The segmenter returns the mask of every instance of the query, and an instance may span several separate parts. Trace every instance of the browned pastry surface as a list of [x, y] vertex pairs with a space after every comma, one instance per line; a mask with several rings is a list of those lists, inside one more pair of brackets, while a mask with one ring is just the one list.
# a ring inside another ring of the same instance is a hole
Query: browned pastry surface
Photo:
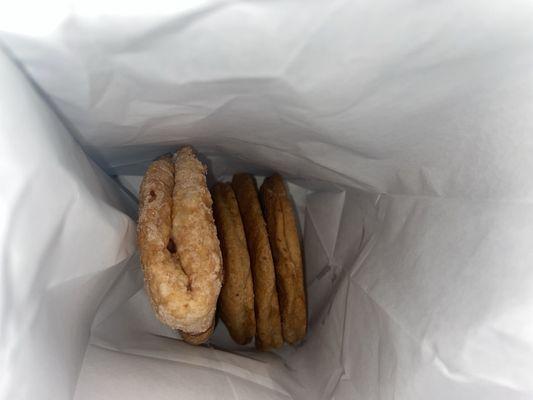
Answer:
[[170, 327], [192, 335], [206, 339], [213, 326], [216, 304], [220, 289], [222, 277], [221, 255], [211, 208], [212, 202], [206, 183], [206, 168], [197, 160], [190, 147], [184, 147], [177, 152], [173, 158], [165, 157], [152, 163], [144, 176], [140, 191], [140, 205], [138, 231], [138, 240], [146, 287], [155, 312], [159, 319]]
[[214, 320], [213, 321], [213, 322], [209, 328], [205, 331], [197, 334], [190, 334], [180, 330], [180, 334], [184, 341], [190, 344], [197, 345], [204, 343], [209, 339], [212, 334], [213, 334], [215, 325]]
[[288, 343], [293, 344], [303, 339], [306, 333], [307, 325], [307, 319], [306, 298], [304, 285], [303, 264], [294, 210], [288, 197], [282, 177], [278, 173], [264, 180], [260, 190], [262, 203], [272, 251], [276, 274], [277, 286], [281, 317], [283, 338]]
[[250, 261], [245, 234], [235, 194], [230, 184], [220, 182], [215, 185], [212, 191], [213, 195], [213, 209], [223, 257], [224, 278], [219, 301], [221, 317], [234, 341], [242, 345], [248, 343], [254, 337], [256, 328], [255, 322], [253, 285], [250, 267]]
[[238, 203], [246, 236], [252, 273], [255, 304], [256, 328], [256, 348], [263, 350], [280, 347], [283, 343], [277, 291], [276, 290], [274, 266], [267, 232], [258, 197], [256, 185], [252, 176], [248, 174], [236, 174], [233, 178], [232, 184]]

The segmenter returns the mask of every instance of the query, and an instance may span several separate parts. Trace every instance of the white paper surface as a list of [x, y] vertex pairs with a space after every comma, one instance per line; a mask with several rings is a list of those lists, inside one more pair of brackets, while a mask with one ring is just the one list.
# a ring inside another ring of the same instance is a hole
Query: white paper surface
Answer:
[[[116, 179], [114, 184], [89, 163], [55, 118], [8, 63], [1, 64], [2, 112], [0, 119], [2, 194], [2, 292], [2, 390], [13, 398], [36, 398], [36, 393], [51, 393], [51, 398], [102, 399], [182, 398], [187, 399], [528, 399], [533, 397], [533, 246], [533, 173], [533, 3], [525, 1], [497, 2], [338, 1], [330, 2], [183, 2], [181, 6], [153, 0], [147, 9], [84, 0], [73, 5], [49, 2], [32, 24], [23, 1], [0, 14], [0, 39], [55, 106], [67, 128], [97, 163]], [[116, 201], [118, 182], [133, 196], [149, 160], [183, 143], [193, 143], [210, 164], [210, 181], [243, 170], [262, 175], [278, 170], [289, 179], [304, 233], [310, 326], [305, 344], [270, 355], [233, 347], [221, 325], [210, 349], [185, 346], [155, 320], [148, 307], [136, 258], [131, 258], [135, 231], [126, 206]], [[90, 325], [93, 329], [82, 367]]]
[[0, 258], [1, 262], [0, 297], [0, 399], [66, 399], [72, 397], [90, 333], [90, 326], [100, 302], [134, 252], [135, 224], [127, 214], [129, 206], [119, 199], [119, 192], [111, 180], [97, 167], [91, 163], [48, 107], [37, 96], [29, 83], [6, 57], [0, 53], [0, 178]]

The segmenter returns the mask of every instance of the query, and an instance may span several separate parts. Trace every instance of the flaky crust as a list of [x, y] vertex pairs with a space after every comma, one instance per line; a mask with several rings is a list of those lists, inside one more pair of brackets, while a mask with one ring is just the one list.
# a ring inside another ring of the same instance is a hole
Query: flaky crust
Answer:
[[306, 298], [304, 285], [303, 264], [294, 210], [287, 194], [283, 180], [278, 173], [264, 180], [260, 190], [262, 203], [272, 251], [276, 274], [276, 278], [282, 325], [283, 338], [288, 344], [293, 344], [303, 339], [306, 333], [307, 325], [307, 319]]
[[250, 266], [250, 261], [245, 234], [235, 194], [230, 184], [219, 182], [213, 188], [213, 209], [223, 258], [224, 278], [219, 300], [220, 310], [220, 315], [234, 341], [242, 345], [251, 341], [255, 334], [256, 327], [254, 309], [254, 298], [252, 276]]
[[253, 278], [255, 302], [256, 330], [256, 347], [261, 350], [280, 347], [283, 343], [277, 293], [276, 289], [274, 267], [266, 228], [259, 201], [257, 190], [254, 179], [248, 174], [236, 174], [233, 178], [232, 184], [238, 203], [246, 236]]
[[152, 305], [157, 316], [164, 324], [191, 335], [205, 334], [212, 328], [217, 300], [220, 290], [222, 274], [220, 249], [211, 209], [212, 201], [206, 183], [206, 168], [197, 160], [190, 147], [184, 147], [177, 152], [173, 158], [165, 157], [152, 163], [144, 176], [140, 191], [140, 203], [138, 233], [138, 241], [146, 286]]

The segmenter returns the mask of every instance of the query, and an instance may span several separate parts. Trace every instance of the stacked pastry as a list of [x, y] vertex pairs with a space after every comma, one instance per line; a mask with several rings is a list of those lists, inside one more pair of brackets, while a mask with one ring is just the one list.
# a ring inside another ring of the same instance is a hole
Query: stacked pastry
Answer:
[[[278, 348], [285, 342], [295, 344], [306, 335], [307, 317], [302, 258], [294, 212], [282, 178], [278, 173], [266, 179], [258, 192], [254, 178], [248, 174], [236, 174], [231, 183], [217, 183], [212, 190], [214, 218], [211, 209], [211, 201], [205, 179], [206, 168], [196, 159], [190, 148], [186, 147], [177, 152], [173, 159], [169, 157], [157, 160], [151, 165], [144, 177], [140, 192], [139, 245], [147, 290], [156, 314], [163, 323], [180, 331], [185, 341], [195, 344], [206, 342], [213, 330], [216, 302], [220, 290], [219, 313], [234, 341], [240, 344], [247, 344], [255, 337], [256, 347], [261, 350]], [[221, 263], [224, 271], [223, 283]]]

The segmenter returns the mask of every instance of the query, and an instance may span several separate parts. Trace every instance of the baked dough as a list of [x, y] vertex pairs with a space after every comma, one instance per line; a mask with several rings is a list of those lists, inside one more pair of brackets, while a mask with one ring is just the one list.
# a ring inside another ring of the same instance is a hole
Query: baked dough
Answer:
[[224, 278], [219, 300], [220, 315], [234, 341], [239, 344], [244, 345], [251, 341], [254, 337], [256, 328], [254, 310], [254, 298], [252, 276], [250, 266], [250, 261], [245, 234], [235, 194], [230, 184], [219, 182], [212, 188], [213, 200], [213, 209], [223, 258]]
[[153, 162], [149, 167], [142, 181], [140, 192], [140, 205], [138, 229], [138, 241], [145, 280], [145, 285], [155, 312], [160, 321], [172, 328], [182, 331], [185, 339], [195, 344], [206, 341], [213, 329], [215, 311], [222, 280], [221, 255], [211, 208], [212, 202], [206, 183], [206, 167], [198, 161], [190, 147], [183, 147], [172, 158], [167, 156]]
[[283, 338], [288, 344], [294, 344], [303, 339], [306, 333], [307, 325], [307, 315], [302, 256], [294, 211], [286, 190], [282, 177], [277, 173], [263, 181], [260, 191], [264, 214], [270, 241], [276, 274], [277, 287], [281, 318]]
[[281, 347], [283, 342], [277, 292], [276, 289], [274, 268], [268, 236], [258, 196], [256, 184], [252, 176], [248, 174], [236, 174], [233, 178], [232, 184], [238, 203], [246, 236], [253, 279], [254, 296], [256, 323], [256, 347], [261, 350]]

